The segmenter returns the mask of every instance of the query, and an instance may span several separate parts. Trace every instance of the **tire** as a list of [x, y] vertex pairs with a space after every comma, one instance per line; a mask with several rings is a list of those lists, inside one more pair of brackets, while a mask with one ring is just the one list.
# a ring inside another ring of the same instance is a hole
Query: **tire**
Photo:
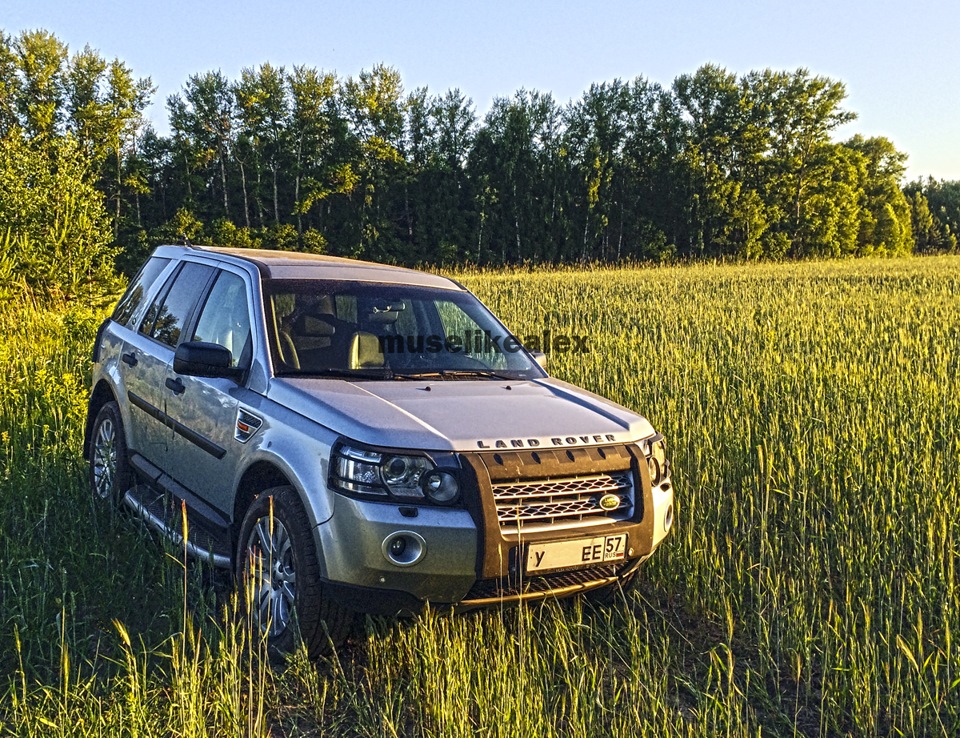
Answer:
[[123, 424], [117, 403], [111, 401], [102, 406], [97, 415], [92, 429], [89, 459], [89, 482], [92, 493], [95, 497], [116, 505], [133, 484], [133, 473], [129, 464]]
[[638, 566], [615, 582], [611, 584], [595, 589], [589, 591], [583, 595], [591, 602], [599, 606], [609, 606], [626, 595], [635, 588], [638, 582], [640, 567]]
[[240, 530], [236, 560], [237, 579], [243, 601], [247, 600], [252, 621], [266, 637], [271, 658], [280, 659], [293, 652], [301, 639], [313, 659], [323, 656], [345, 641], [353, 622], [352, 611], [329, 598], [324, 592], [317, 555], [303, 506], [293, 486], [282, 486], [267, 490], [260, 494], [247, 511]]

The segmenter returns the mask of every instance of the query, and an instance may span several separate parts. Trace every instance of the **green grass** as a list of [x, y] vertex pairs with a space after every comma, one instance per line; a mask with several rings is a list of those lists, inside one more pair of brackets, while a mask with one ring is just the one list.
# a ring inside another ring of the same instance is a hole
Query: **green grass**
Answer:
[[140, 532], [135, 524], [91, 501], [79, 452], [85, 405], [89, 350], [99, 317], [93, 310], [9, 306], [0, 312], [0, 357], [9, 377], [0, 392], [0, 735], [389, 735], [406, 736], [781, 735], [956, 735], [960, 730], [960, 601], [956, 572], [960, 534], [960, 258], [942, 258], [754, 266], [711, 266], [458, 274], [520, 336], [552, 329], [589, 336], [590, 354], [549, 356], [551, 373], [638, 409], [666, 434], [675, 469], [678, 521], [672, 536], [645, 569], [639, 590], [606, 609], [574, 602], [450, 617], [435, 613], [411, 622], [367, 621], [337, 656], [315, 666], [299, 655], [282, 672], [268, 670], [222, 582]]

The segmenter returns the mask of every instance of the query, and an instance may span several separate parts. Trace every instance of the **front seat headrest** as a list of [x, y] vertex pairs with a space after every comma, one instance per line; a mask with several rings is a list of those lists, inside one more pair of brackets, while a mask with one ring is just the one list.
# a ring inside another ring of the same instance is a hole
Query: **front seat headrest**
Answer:
[[381, 349], [379, 338], [374, 334], [360, 331], [352, 335], [349, 353], [349, 365], [350, 369], [379, 368], [385, 365], [384, 355]]

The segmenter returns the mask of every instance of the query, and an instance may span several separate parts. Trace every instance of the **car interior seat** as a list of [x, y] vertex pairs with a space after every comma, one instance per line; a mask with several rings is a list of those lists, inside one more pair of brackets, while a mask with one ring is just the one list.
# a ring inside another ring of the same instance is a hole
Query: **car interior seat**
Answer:
[[384, 367], [385, 363], [384, 355], [380, 343], [380, 338], [374, 334], [363, 331], [357, 331], [352, 335], [349, 350], [349, 369], [379, 368]]

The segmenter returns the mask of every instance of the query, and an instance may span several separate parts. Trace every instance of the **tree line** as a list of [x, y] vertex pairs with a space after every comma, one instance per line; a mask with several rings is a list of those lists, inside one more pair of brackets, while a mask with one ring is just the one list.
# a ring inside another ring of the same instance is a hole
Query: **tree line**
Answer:
[[[496, 99], [482, 119], [471, 100], [456, 88], [437, 95], [423, 88], [405, 92], [399, 72], [382, 64], [347, 78], [309, 66], [279, 67], [267, 63], [244, 69], [236, 80], [215, 71], [194, 74], [166, 102], [170, 135], [159, 135], [143, 116], [155, 92], [150, 78], [137, 78], [121, 60], [109, 61], [88, 47], [71, 55], [61, 41], [46, 31], [0, 34], [0, 237], [4, 237], [0, 275], [31, 253], [45, 237], [64, 242], [63, 233], [31, 233], [21, 214], [39, 203], [36, 188], [23, 183], [23, 165], [47, 172], [58, 198], [92, 196], [83, 216], [61, 205], [57, 223], [79, 217], [87, 262], [77, 262], [75, 279], [94, 279], [113, 255], [127, 272], [157, 243], [179, 240], [321, 252], [408, 264], [468, 262], [482, 264], [718, 258], [779, 259], [955, 250], [960, 217], [960, 182], [914, 182], [903, 186], [906, 155], [883, 137], [833, 140], [838, 129], [856, 116], [844, 107], [844, 83], [801, 70], [763, 70], [737, 75], [710, 63], [664, 87], [642, 77], [594, 84], [578, 99], [562, 105], [548, 93], [524, 90]], [[52, 255], [48, 268], [62, 266], [63, 256]], [[70, 175], [83, 185], [71, 189]]]

